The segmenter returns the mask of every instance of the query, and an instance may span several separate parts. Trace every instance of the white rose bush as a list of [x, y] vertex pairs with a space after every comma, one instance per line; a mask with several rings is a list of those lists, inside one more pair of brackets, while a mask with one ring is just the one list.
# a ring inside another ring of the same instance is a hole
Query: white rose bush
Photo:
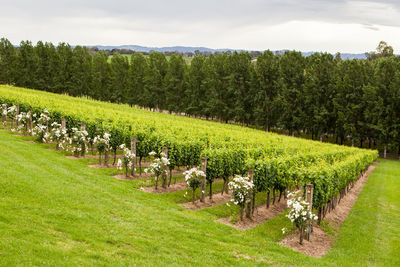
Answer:
[[191, 168], [190, 170], [186, 171], [183, 173], [185, 176], [185, 180], [189, 188], [190, 187], [192, 190], [192, 201], [193, 205], [195, 201], [195, 193], [196, 189], [200, 187], [203, 179], [204, 177], [205, 179], [206, 175], [203, 171], [199, 170], [196, 168]]
[[84, 156], [87, 151], [88, 135], [87, 131], [85, 130], [80, 130], [77, 128], [72, 128], [72, 135], [69, 139], [68, 137], [68, 142], [66, 142], [66, 145], [67, 149], [65, 149], [74, 153], [74, 155], [78, 157], [79, 155]]
[[28, 133], [28, 125], [30, 118], [31, 115], [30, 112], [22, 112], [16, 116], [16, 119], [18, 123], [18, 128], [17, 126], [16, 131], [23, 131], [25, 134]]
[[[33, 129], [33, 133], [32, 134], [37, 137], [37, 141], [44, 143], [46, 143], [50, 140], [50, 136], [51, 136], [49, 132], [48, 126], [50, 119], [49, 115], [47, 110], [44, 110], [44, 112], [40, 114], [39, 119], [38, 117], [36, 121], [36, 125]], [[37, 117], [37, 115], [33, 113], [33, 117]]]
[[149, 167], [145, 169], [145, 173], [150, 173], [155, 176], [156, 183], [155, 187], [156, 191], [158, 187], [158, 182], [161, 177], [163, 183], [162, 184], [163, 188], [166, 188], [167, 177], [168, 173], [168, 167], [170, 163], [168, 159], [165, 154], [161, 153], [161, 157], [157, 158], [155, 158], [156, 154], [157, 153], [153, 151], [149, 153], [149, 155], [153, 160]]
[[[102, 154], [104, 154], [104, 155], [110, 151], [110, 134], [106, 132], [101, 136], [99, 135], [94, 138], [93, 143], [95, 146], [99, 154], [99, 165], [103, 164], [102, 163]], [[104, 163], [106, 166], [107, 162], [106, 156], [104, 156], [104, 157]]]
[[64, 151], [65, 147], [65, 144], [68, 143], [69, 138], [68, 137], [66, 129], [62, 129], [62, 125], [56, 122], [53, 122], [51, 125], [50, 136], [50, 140], [56, 142], [56, 150], [63, 149]]
[[123, 150], [123, 155], [122, 160], [120, 159], [118, 159], [117, 166], [119, 169], [125, 168], [125, 173], [126, 177], [128, 177], [129, 173], [134, 167], [134, 161], [136, 157], [136, 156], [131, 150], [125, 147], [125, 144], [122, 144], [119, 148]]
[[[290, 212], [286, 215], [290, 220], [299, 230], [300, 234], [299, 238], [299, 242], [302, 246], [303, 242], [303, 238], [307, 227], [311, 224], [313, 220], [317, 220], [318, 218], [309, 208], [310, 204], [303, 199], [302, 195], [302, 191], [296, 191], [288, 194], [287, 206]], [[283, 234], [286, 229], [282, 229]]]
[[8, 107], [6, 114], [8, 117], [9, 118], [10, 118], [12, 122], [11, 124], [11, 128], [15, 127], [14, 126], [14, 121], [16, 118], [17, 112], [17, 108], [15, 105], [13, 106]]
[[228, 183], [229, 188], [232, 192], [233, 199], [231, 200], [234, 204], [239, 206], [240, 208], [240, 220], [243, 220], [243, 215], [244, 209], [247, 203], [251, 201], [251, 196], [254, 185], [252, 181], [247, 177], [243, 177], [239, 175], [236, 175], [231, 182]]

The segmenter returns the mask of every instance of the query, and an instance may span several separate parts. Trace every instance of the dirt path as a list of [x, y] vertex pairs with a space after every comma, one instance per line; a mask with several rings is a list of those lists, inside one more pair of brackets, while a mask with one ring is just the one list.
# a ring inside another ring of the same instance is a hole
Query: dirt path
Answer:
[[275, 217], [282, 213], [287, 207], [286, 201], [282, 199], [281, 202], [276, 203], [272, 205], [267, 209], [265, 204], [262, 205], [257, 207], [252, 218], [250, 219], [245, 217], [245, 214], [242, 221], [239, 221], [233, 224], [230, 220], [230, 218], [222, 218], [218, 220], [220, 222], [233, 227], [239, 230], [246, 230], [254, 227], [265, 222], [270, 219]]
[[313, 232], [310, 237], [310, 241], [303, 240], [303, 245], [299, 245], [299, 230], [297, 230], [292, 233], [284, 238], [280, 243], [280, 245], [288, 247], [296, 251], [300, 252], [309, 256], [320, 258], [324, 256], [328, 252], [332, 245], [332, 242], [326, 233], [322, 230], [320, 226], [314, 223], [313, 228]]
[[[232, 196], [230, 193], [221, 195], [221, 193], [216, 193], [212, 195], [212, 200], [210, 200], [208, 195], [205, 198], [205, 202], [200, 202], [200, 200], [196, 200], [194, 204], [192, 202], [182, 203], [178, 205], [180, 205], [186, 208], [186, 209], [195, 210], [201, 209], [218, 205], [229, 202], [232, 198]], [[192, 191], [190, 189], [189, 193], [191, 198]]]
[[375, 168], [377, 164], [374, 164], [369, 167], [367, 171], [357, 182], [351, 190], [340, 202], [338, 206], [325, 217], [330, 223], [334, 222], [338, 228], [342, 224], [345, 219], [350, 212], [356, 201], [359, 194], [367, 181], [369, 176], [373, 171]]
[[160, 180], [159, 179], [157, 191], [155, 188], [155, 186], [141, 188], [142, 191], [149, 193], [155, 193], [157, 194], [174, 192], [187, 189], [187, 185], [185, 181], [176, 182], [175, 184], [171, 184], [170, 187], [164, 188], [162, 186], [162, 181]]
[[[95, 159], [99, 159], [99, 155], [97, 155], [85, 154], [85, 157], [80, 157], [82, 156], [76, 157], [72, 155], [68, 156], [65, 157], [71, 159], [73, 158], [76, 159], [82, 158]], [[113, 157], [109, 157], [109, 162], [113, 163]], [[117, 155], [117, 159], [120, 158], [122, 158], [122, 155]], [[104, 156], [102, 156], [102, 159], [104, 159]]]
[[[299, 244], [299, 234], [298, 230], [286, 236], [280, 243], [280, 245], [285, 246], [307, 255], [319, 258], [324, 256], [330, 249], [334, 242], [317, 224], [313, 224], [313, 232], [310, 237], [310, 241], [304, 240], [302, 245]], [[334, 228], [337, 233], [340, 230], [340, 226], [344, 221], [354, 205], [359, 194], [367, 181], [369, 176], [377, 165], [377, 163], [375, 163], [370, 166], [365, 174], [356, 182], [354, 186], [340, 202], [333, 211], [326, 215], [325, 220], [330, 226]]]
[[119, 180], [133, 180], [138, 179], [147, 178], [151, 177], [151, 174], [142, 173], [141, 177], [139, 174], [135, 174], [134, 176], [128, 175], [128, 176], [127, 178], [125, 174], [118, 174], [113, 176], [113, 178], [115, 178]]

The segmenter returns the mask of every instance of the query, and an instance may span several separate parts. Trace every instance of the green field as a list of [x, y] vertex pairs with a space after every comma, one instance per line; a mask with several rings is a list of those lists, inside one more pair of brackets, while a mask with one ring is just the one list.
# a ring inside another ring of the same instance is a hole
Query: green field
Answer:
[[115, 266], [132, 265], [194, 265], [199, 266], [214, 265], [241, 265], [246, 266], [265, 265], [327, 266], [399, 266], [400, 206], [400, 162], [392, 160], [381, 160], [361, 193], [357, 202], [342, 227], [336, 243], [328, 254], [323, 259], [315, 259], [281, 247], [277, 243], [282, 237], [281, 227], [288, 227], [288, 220], [281, 215], [251, 230], [239, 231], [216, 222], [218, 214], [217, 210], [188, 211], [177, 205], [174, 194], [155, 195], [137, 191], [135, 182], [117, 180], [111, 177], [108, 170], [87, 168], [87, 160], [66, 159], [62, 153], [48, 150], [46, 145], [28, 143], [29, 137], [18, 137], [1, 129], [0, 134], [0, 266], [31, 265], [39, 266], [48, 265], [66, 266], [77, 265], [94, 266], [111, 265]]

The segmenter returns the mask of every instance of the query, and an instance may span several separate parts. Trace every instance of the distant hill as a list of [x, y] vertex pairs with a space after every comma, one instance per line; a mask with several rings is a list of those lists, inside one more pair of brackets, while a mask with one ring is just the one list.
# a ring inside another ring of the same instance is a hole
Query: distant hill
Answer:
[[[97, 47], [101, 50], [124, 49], [133, 50], [139, 52], [148, 52], [152, 51], [163, 52], [169, 52], [174, 51], [182, 53], [188, 52], [192, 52], [193, 53], [198, 50], [198, 51], [203, 52], [213, 52], [239, 51], [243, 51], [245, 50], [225, 49], [213, 49], [205, 47], [192, 47], [182, 46], [160, 47], [149, 47], [134, 45], [109, 46], [104, 46], [99, 45], [95, 46]], [[90, 47], [92, 46], [87, 46]]]
[[[340, 53], [342, 59], [365, 59], [367, 58], [365, 54], [365, 53], [354, 54], [350, 53]], [[317, 52], [302, 52], [303, 56], [309, 56]]]
[[[222, 49], [214, 49], [206, 47], [198, 47], [180, 46], [158, 47], [150, 47], [135, 45], [131, 45], [109, 46], [96, 45], [87, 47], [96, 47], [101, 50], [124, 49], [133, 50], [139, 52], [149, 52], [153, 51], [162, 52], [170, 52], [175, 51], [181, 53], [190, 53], [188, 52], [194, 53], [195, 51], [204, 52], [213, 52], [211, 53], [219, 52], [248, 51], [250, 50], [236, 49], [230, 49], [226, 48]], [[366, 59], [365, 53], [360, 53], [356, 54], [350, 53], [341, 53], [342, 59]], [[301, 52], [305, 57], [317, 52], [311, 51], [309, 52]], [[287, 50], [278, 50], [274, 53], [283, 53]]]

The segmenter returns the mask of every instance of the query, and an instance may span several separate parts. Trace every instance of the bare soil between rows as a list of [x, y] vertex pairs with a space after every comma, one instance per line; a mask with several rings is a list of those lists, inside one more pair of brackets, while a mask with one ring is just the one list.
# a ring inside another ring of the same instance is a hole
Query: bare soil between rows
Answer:
[[[158, 182], [158, 187], [156, 191], [155, 186], [141, 188], [142, 191], [149, 193], [157, 193], [155, 194], [170, 193], [180, 191], [188, 189], [188, 194], [191, 194], [191, 188], [188, 188], [186, 181], [179, 181], [175, 183], [174, 182], [174, 177], [172, 177], [171, 185], [169, 187], [165, 188], [162, 187], [162, 183], [161, 178]], [[181, 174], [187, 169], [181, 169], [179, 170], [173, 170], [172, 175]], [[219, 178], [214, 180], [214, 183], [219, 182], [224, 180]], [[221, 193], [217, 193], [212, 195], [214, 196], [213, 197], [217, 194]], [[169, 176], [168, 178], [167, 185], [169, 181]]]
[[88, 157], [84, 156], [86, 157], [77, 156], [69, 155], [71, 156], [66, 156], [66, 158], [71, 159], [83, 159]]
[[116, 165], [112, 165], [112, 163], [109, 163], [107, 166], [102, 164], [103, 165], [97, 164], [89, 164], [88, 167], [93, 168], [117, 168], [117, 166]]
[[[313, 224], [313, 232], [310, 237], [310, 241], [303, 240], [303, 245], [299, 245], [299, 231], [297, 230], [285, 237], [280, 243], [280, 245], [288, 247], [294, 250], [309, 256], [320, 258], [324, 256], [330, 249], [334, 242], [321, 228], [318, 224]], [[354, 205], [360, 192], [368, 180], [369, 176], [377, 165], [376, 162], [371, 165], [363, 176], [356, 182], [351, 190], [341, 200], [334, 210], [327, 214], [325, 218], [325, 221], [338, 232], [341, 225], [344, 221]]]
[[118, 174], [113, 176], [113, 178], [120, 180], [133, 180], [138, 179], [147, 178], [151, 177], [151, 174], [142, 173], [141, 177], [139, 174], [135, 174], [134, 176], [130, 175], [128, 175], [128, 177], [124, 174]]
[[155, 194], [169, 193], [183, 190], [187, 189], [187, 184], [185, 181], [181, 181], [174, 183], [176, 184], [172, 183], [171, 184], [168, 188], [168, 186], [165, 188], [162, 187], [162, 182], [160, 179], [158, 182], [158, 187], [156, 191], [155, 186], [141, 188], [142, 191], [149, 193], [157, 193]]
[[314, 223], [313, 226], [313, 231], [310, 237], [310, 241], [303, 239], [303, 245], [300, 245], [299, 240], [299, 231], [298, 229], [287, 236], [282, 240], [279, 244], [283, 246], [288, 247], [294, 250], [313, 257], [320, 258], [324, 256], [328, 252], [331, 247], [333, 243], [326, 233], [323, 231], [319, 225]]
[[[99, 155], [84, 154], [86, 155], [83, 157], [79, 156], [77, 157], [73, 155], [69, 155], [65, 157], [67, 158], [72, 159], [80, 159], [84, 158], [91, 159], [99, 159]], [[146, 167], [150, 166], [151, 162], [142, 162], [141, 165], [141, 167]], [[113, 156], [110, 156], [109, 159], [109, 165], [112, 165], [113, 160]], [[116, 159], [117, 158], [118, 159], [122, 158], [123, 155], [117, 155]], [[136, 166], [136, 168], [140, 168], [139, 163], [137, 163]], [[102, 156], [102, 160], [104, 161], [104, 156]], [[49, 149], [51, 150], [58, 151], [55, 149]], [[61, 151], [60, 149], [59, 151]]]
[[[66, 156], [66, 157], [71, 159], [72, 158], [78, 159], [79, 158], [97, 159], [99, 158], [99, 155], [84, 154], [86, 155], [84, 157], [78, 156], [80, 157], [73, 156], [75, 155]], [[113, 156], [111, 157], [109, 157], [109, 162], [113, 163]], [[117, 158], [122, 158], [122, 155], [116, 155], [118, 156], [115, 158], [119, 159]], [[104, 157], [105, 156], [102, 156], [102, 160]]]
[[[182, 206], [187, 209], [192, 210], [197, 210], [209, 207], [211, 207], [226, 203], [228, 203], [232, 198], [232, 197], [231, 193], [224, 193], [222, 196], [221, 193], [216, 193], [212, 195], [212, 199], [209, 198], [209, 195], [205, 197], [205, 201], [201, 202], [200, 200], [196, 200], [193, 205], [193, 203], [191, 202], [181, 203], [178, 205]], [[192, 195], [192, 190], [189, 190], [188, 196], [191, 197]]]
[[14, 136], [21, 137], [27, 137], [30, 135], [18, 134], [20, 133], [17, 133], [13, 134]]
[[239, 230], [245, 230], [253, 228], [260, 224], [264, 223], [270, 219], [275, 217], [282, 213], [287, 207], [286, 200], [282, 199], [280, 202], [276, 202], [273, 206], [272, 204], [267, 210], [266, 204], [256, 207], [252, 218], [247, 218], [244, 213], [243, 220], [235, 223], [232, 223], [230, 218], [224, 218], [218, 219], [218, 221], [225, 224], [233, 227]]

